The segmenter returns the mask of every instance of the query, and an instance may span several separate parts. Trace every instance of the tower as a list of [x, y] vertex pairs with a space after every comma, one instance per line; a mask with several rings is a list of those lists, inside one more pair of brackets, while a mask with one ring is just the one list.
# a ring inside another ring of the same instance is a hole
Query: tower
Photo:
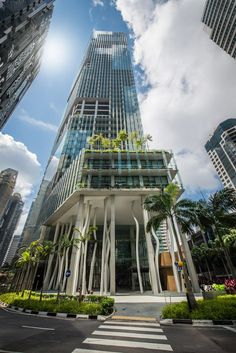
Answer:
[[205, 30], [208, 32], [211, 39], [212, 40], [225, 51], [235, 59], [236, 57], [236, 42], [235, 38], [236, 14], [236, 0], [207, 0], [206, 3], [203, 16], [202, 21], [205, 25]]
[[219, 125], [209, 139], [205, 146], [207, 152], [224, 186], [225, 187], [236, 188], [236, 118], [232, 119], [228, 119], [219, 124]]
[[3, 170], [0, 174], [0, 226], [1, 224], [1, 220], [3, 216], [8, 202], [13, 192], [15, 186], [18, 173], [16, 170], [8, 168], [9, 169]]
[[0, 88], [0, 131], [5, 124], [18, 103], [21, 99], [35, 78], [39, 71], [43, 47], [47, 34], [53, 10], [53, 4], [54, 0], [5, 0], [0, 8]]
[[[166, 233], [167, 223], [158, 233], [146, 234], [146, 226], [149, 216], [142, 206], [145, 197], [151, 193], [157, 193], [171, 182], [176, 182], [181, 186], [172, 151], [147, 149], [142, 127], [131, 59], [126, 37], [124, 33], [95, 31], [91, 39], [80, 70], [69, 97], [67, 108], [56, 139], [44, 178], [48, 183], [36, 227], [40, 233], [40, 239], [50, 239], [55, 243], [64, 237], [77, 240], [77, 245], [65, 252], [63, 259], [58, 260], [57, 256], [51, 255], [48, 261], [44, 288], [66, 290], [68, 294], [75, 294], [79, 288], [84, 292], [98, 289], [102, 293], [122, 291], [137, 291], [151, 290], [156, 294], [164, 289], [180, 288], [180, 280], [174, 265], [176, 247], [170, 230]], [[159, 254], [169, 250], [171, 262], [160, 269]], [[67, 282], [64, 274], [68, 268], [72, 274]], [[161, 275], [165, 277], [165, 288], [161, 282]], [[165, 267], [172, 268], [167, 274]]]

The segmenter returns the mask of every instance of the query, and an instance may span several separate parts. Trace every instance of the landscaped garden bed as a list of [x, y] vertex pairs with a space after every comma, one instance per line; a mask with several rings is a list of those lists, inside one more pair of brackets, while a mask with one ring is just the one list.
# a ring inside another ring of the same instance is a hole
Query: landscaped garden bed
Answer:
[[166, 305], [162, 311], [162, 319], [182, 319], [205, 320], [236, 320], [236, 295], [225, 295], [209, 300], [197, 300], [197, 308], [190, 313], [187, 302], [182, 302], [175, 304]]
[[84, 297], [74, 297], [60, 296], [58, 299], [57, 296], [52, 294], [48, 295], [47, 294], [43, 295], [42, 300], [40, 300], [40, 293], [31, 293], [31, 296], [29, 300], [29, 294], [26, 290], [22, 298], [22, 293], [7, 293], [0, 295], [0, 301], [1, 301], [12, 306], [30, 310], [48, 312], [57, 313], [80, 314], [85, 314], [94, 316], [99, 315], [108, 315], [112, 313], [114, 304], [114, 299], [108, 297], [102, 296], [89, 295]]

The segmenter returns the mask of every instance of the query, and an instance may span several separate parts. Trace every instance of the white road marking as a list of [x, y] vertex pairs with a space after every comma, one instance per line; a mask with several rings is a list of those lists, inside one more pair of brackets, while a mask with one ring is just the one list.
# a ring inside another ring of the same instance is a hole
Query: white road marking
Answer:
[[147, 328], [127, 326], [117, 326], [119, 325], [114, 326], [110, 325], [107, 325], [103, 324], [105, 325], [100, 325], [99, 328], [107, 329], [118, 330], [136, 331], [140, 331], [145, 332], [143, 331], [150, 332], [163, 332], [163, 330], [158, 328]]
[[125, 347], [134, 348], [140, 348], [156, 350], [173, 351], [173, 350], [170, 345], [166, 344], [153, 343], [149, 343], [143, 342], [119, 340], [103, 339], [92, 338], [88, 338], [83, 341], [83, 343], [98, 345], [113, 346]]
[[114, 331], [116, 332], [106, 331], [95, 331], [91, 334], [97, 335], [112, 336], [124, 337], [129, 338], [127, 337], [136, 338], [152, 339], [159, 340], [167, 340], [167, 338], [165, 335], [149, 334], [133, 333], [129, 332], [129, 333], [124, 332], [120, 332]]
[[224, 328], [231, 331], [236, 333], [236, 329], [232, 327], [228, 326], [223, 326], [223, 328]]
[[49, 328], [37, 327], [24, 325], [23, 324], [22, 328], [28, 328], [32, 329], [47, 330], [52, 331], [56, 329], [52, 328]]
[[135, 322], [119, 321], [106, 321], [105, 324], [112, 324], [117, 325], [122, 324], [129, 325], [140, 326], [144, 327], [142, 326], [156, 327], [160, 327], [160, 324], [156, 323], [150, 323], [138, 322], [140, 323]]
[[115, 352], [99, 351], [95, 349], [87, 349], [81, 348], [77, 348], [71, 353], [122, 353], [120, 352]]

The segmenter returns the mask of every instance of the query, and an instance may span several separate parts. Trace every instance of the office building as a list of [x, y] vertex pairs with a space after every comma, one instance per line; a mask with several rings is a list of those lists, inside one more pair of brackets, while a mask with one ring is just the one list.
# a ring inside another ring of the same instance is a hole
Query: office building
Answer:
[[236, 57], [236, 0], [207, 0], [206, 3], [202, 20], [205, 26], [204, 29], [209, 35], [211, 39], [220, 47], [235, 59]]
[[236, 118], [232, 119], [228, 119], [219, 124], [219, 125], [209, 139], [205, 146], [207, 152], [210, 157], [218, 175], [223, 183], [224, 187], [236, 188]]
[[4, 266], [4, 260], [7, 253], [8, 248], [12, 240], [14, 233], [16, 229], [22, 213], [24, 204], [19, 193], [16, 193], [11, 196], [6, 208], [2, 224], [0, 228], [0, 266]]
[[53, 10], [53, 4], [54, 0], [5, 0], [0, 8], [0, 99], [0, 130], [1, 130], [18, 103], [22, 98], [25, 93], [30, 86], [39, 71], [43, 47], [47, 34]]
[[4, 215], [7, 204], [10, 198], [13, 193], [14, 188], [16, 184], [16, 181], [18, 173], [16, 170], [9, 168], [0, 172], [0, 225], [1, 227], [1, 222], [3, 215]]
[[21, 237], [21, 235], [14, 235], [10, 243], [4, 259], [3, 262], [3, 264], [7, 264], [11, 265], [12, 261], [14, 258], [18, 249], [20, 243]]
[[[172, 181], [181, 185], [172, 152], [167, 150], [148, 150], [143, 140], [143, 132], [130, 54], [125, 34], [120, 32], [94, 32], [77, 78], [70, 94], [66, 111], [56, 139], [44, 178], [49, 183], [39, 215], [40, 239], [49, 239], [56, 242], [64, 237], [80, 239], [78, 245], [67, 251], [59, 267], [57, 255], [51, 255], [48, 261], [44, 288], [66, 290], [68, 294], [75, 294], [80, 288], [83, 293], [96, 290], [103, 294], [108, 292], [112, 294], [122, 291], [138, 291], [151, 290], [156, 294], [165, 289], [172, 290], [181, 290], [181, 281], [175, 265], [176, 247], [170, 225], [163, 224], [158, 233], [146, 234], [145, 229], [149, 216], [142, 206], [145, 197], [151, 193], [158, 193]], [[120, 131], [125, 131], [131, 138], [117, 140]], [[71, 270], [71, 275], [66, 282], [64, 274], [67, 268]], [[96, 227], [88, 239], [90, 226]]]

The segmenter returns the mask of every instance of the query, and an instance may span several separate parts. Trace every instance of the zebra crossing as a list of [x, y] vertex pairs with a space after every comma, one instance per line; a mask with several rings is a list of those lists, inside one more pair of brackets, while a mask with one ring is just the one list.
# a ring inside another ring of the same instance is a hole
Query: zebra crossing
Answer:
[[87, 338], [83, 341], [80, 348], [76, 348], [72, 353], [127, 353], [125, 352], [135, 353], [142, 352], [151, 353], [174, 352], [166, 337], [159, 323], [153, 323], [128, 321], [119, 321], [109, 320], [104, 322]]

